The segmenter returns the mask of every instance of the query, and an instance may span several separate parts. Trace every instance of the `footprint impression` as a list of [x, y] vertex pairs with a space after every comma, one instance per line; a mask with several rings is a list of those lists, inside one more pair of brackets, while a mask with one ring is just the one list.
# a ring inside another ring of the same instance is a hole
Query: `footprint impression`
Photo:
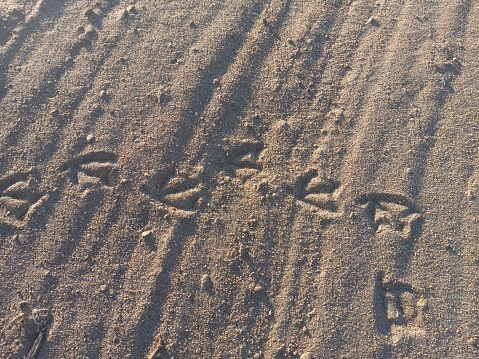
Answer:
[[387, 335], [391, 333], [397, 338], [405, 334], [409, 336], [423, 333], [423, 321], [422, 317], [426, 302], [411, 285], [398, 281], [388, 279], [382, 271], [376, 275], [374, 296], [375, 322], [376, 328], [380, 334]]
[[32, 169], [24, 172], [17, 172], [6, 176], [0, 179], [0, 221], [8, 225], [18, 228], [22, 226], [28, 221], [29, 217], [41, 203], [45, 202], [47, 195], [42, 195], [39, 186], [39, 182], [38, 173]]
[[194, 212], [198, 207], [201, 191], [201, 185], [199, 185], [196, 179], [178, 175], [171, 175], [169, 171], [158, 171], [152, 176], [142, 185], [141, 190], [143, 193], [155, 200], [177, 209], [189, 212]]
[[226, 152], [228, 162], [231, 166], [236, 176], [246, 179], [252, 176], [263, 169], [259, 161], [260, 156], [264, 148], [264, 144], [260, 141], [254, 140], [243, 140], [236, 142], [230, 143]]
[[368, 221], [374, 232], [377, 239], [383, 241], [381, 248], [385, 251], [382, 256], [387, 259], [382, 261], [380, 267], [385, 266], [376, 275], [373, 301], [375, 314], [375, 323], [377, 331], [382, 335], [392, 334], [393, 343], [404, 336], [408, 337], [420, 335], [423, 331], [422, 313], [425, 306], [425, 300], [413, 286], [399, 279], [403, 270], [409, 266], [409, 260], [414, 248], [415, 239], [420, 236], [422, 220], [422, 216], [410, 200], [403, 196], [389, 193], [371, 193], [366, 196], [361, 197], [357, 201], [364, 210]]
[[61, 168], [62, 171], [68, 172], [71, 181], [79, 187], [80, 191], [85, 191], [86, 189], [98, 186], [113, 187], [117, 180], [118, 172], [116, 163], [117, 157], [116, 155], [110, 152], [102, 151], [97, 151], [95, 152], [90, 152], [76, 157], [72, 159]]
[[342, 189], [340, 182], [323, 176], [318, 175], [317, 170], [310, 170], [298, 178], [296, 188], [296, 196], [299, 202], [314, 207], [317, 212], [324, 217], [332, 219], [340, 217], [342, 213], [338, 199]]
[[372, 193], [359, 199], [358, 203], [362, 204], [366, 211], [366, 215], [376, 234], [388, 231], [393, 231], [405, 238], [413, 238], [418, 236], [420, 231], [421, 217], [420, 213], [414, 207], [407, 198], [399, 195], [380, 193]]

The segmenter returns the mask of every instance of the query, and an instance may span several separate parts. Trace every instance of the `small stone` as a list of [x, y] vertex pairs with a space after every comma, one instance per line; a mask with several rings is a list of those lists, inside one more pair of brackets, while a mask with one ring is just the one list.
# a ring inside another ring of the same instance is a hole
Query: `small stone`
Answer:
[[240, 257], [244, 257], [246, 254], [246, 249], [244, 245], [242, 244], [240, 244], [238, 251], [238, 252], [240, 256]]
[[86, 139], [87, 143], [93, 143], [95, 140], [95, 136], [91, 133], [87, 135]]
[[315, 359], [313, 355], [311, 354], [313, 353], [307, 352], [303, 353], [300, 357], [300, 359]]
[[202, 290], [207, 291], [211, 290], [213, 287], [213, 283], [211, 278], [208, 274], [204, 274], [201, 279], [201, 286]]
[[148, 231], [143, 231], [141, 235], [142, 238], [144, 239], [150, 236], [151, 234], [152, 236], [153, 231], [151, 230], [146, 230]]
[[168, 214], [165, 214], [163, 218], [165, 219], [163, 220], [169, 221], [171, 218], [170, 214], [166, 213]]
[[33, 309], [32, 312], [32, 316], [34, 321], [38, 326], [42, 327], [50, 320], [51, 316], [50, 312], [48, 309], [44, 308], [41, 308], [37, 309]]
[[215, 78], [214, 80], [213, 78], [213, 85], [219, 85], [220, 83], [220, 79], [219, 78]]
[[256, 359], [260, 359], [261, 358], [261, 354], [257, 353], [256, 353], [253, 358]]
[[101, 91], [100, 91], [99, 95], [102, 100], [103, 98], [103, 100], [107, 98], [107, 91], [103, 90]]
[[107, 285], [103, 284], [105, 285], [101, 285], [99, 289], [99, 290], [101, 293], [105, 293], [108, 289]]
[[263, 287], [260, 285], [258, 285], [254, 287], [254, 292], [257, 293], [261, 292], [263, 291]]

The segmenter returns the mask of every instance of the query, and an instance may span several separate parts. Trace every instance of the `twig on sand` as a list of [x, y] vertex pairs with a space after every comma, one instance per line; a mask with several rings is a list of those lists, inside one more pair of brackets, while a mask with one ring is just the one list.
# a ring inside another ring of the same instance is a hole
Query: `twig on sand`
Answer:
[[[42, 347], [45, 340], [46, 334], [46, 327], [48, 323], [51, 318], [51, 314], [44, 314], [48, 311], [44, 309], [35, 310], [35, 308], [32, 312], [33, 319], [37, 327], [37, 336], [33, 344], [33, 345], [25, 359], [36, 359]], [[43, 318], [42, 316], [43, 313]]]
[[45, 328], [42, 328], [38, 333], [37, 337], [30, 351], [26, 357], [26, 359], [36, 359], [45, 340], [45, 336], [46, 330]]
[[149, 359], [159, 359], [160, 357], [161, 352], [164, 348], [164, 343], [162, 339], [161, 338], [158, 344], [158, 345], [154, 351], [148, 358]]

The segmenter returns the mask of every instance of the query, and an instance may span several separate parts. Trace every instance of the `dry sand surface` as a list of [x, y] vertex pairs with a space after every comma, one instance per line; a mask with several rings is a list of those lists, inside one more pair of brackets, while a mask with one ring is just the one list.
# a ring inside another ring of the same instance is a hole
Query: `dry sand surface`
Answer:
[[0, 358], [14, 358], [187, 358], [350, 359], [479, 358], [479, 0], [0, 0]]

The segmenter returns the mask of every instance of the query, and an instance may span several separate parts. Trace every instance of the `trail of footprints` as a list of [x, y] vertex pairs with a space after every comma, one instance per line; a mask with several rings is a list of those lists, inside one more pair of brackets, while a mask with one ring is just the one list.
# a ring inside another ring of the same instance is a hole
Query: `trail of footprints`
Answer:
[[[356, 200], [356, 204], [363, 209], [365, 216], [376, 236], [380, 236], [384, 233], [394, 233], [403, 238], [413, 238], [419, 235], [421, 215], [405, 197], [393, 194], [371, 193]], [[374, 296], [377, 330], [384, 335], [390, 334], [392, 328], [418, 325], [422, 305], [418, 295], [409, 284], [388, 280], [381, 271], [377, 276]], [[156, 201], [185, 212], [195, 212], [198, 208], [203, 188], [198, 178], [200, 173], [186, 174], [177, 174], [173, 169], [156, 172], [147, 178], [140, 188], [141, 192]], [[0, 179], [0, 213], [2, 221], [18, 227], [22, 226], [30, 214], [47, 197], [39, 191], [39, 175], [31, 169], [24, 172], [18, 172]], [[63, 165], [60, 169], [81, 192], [94, 187], [107, 188], [114, 187], [118, 180], [117, 156], [113, 153], [105, 151], [93, 151], [74, 157]], [[323, 218], [339, 218], [344, 214], [341, 208], [340, 196], [342, 189], [341, 182], [319, 175], [317, 170], [311, 170], [298, 177], [295, 194], [299, 203], [313, 209]], [[237, 173], [244, 171], [262, 171], [262, 166], [258, 161], [264, 146], [261, 142], [248, 140], [233, 144], [227, 152], [227, 164]]]
[[[38, 191], [39, 179], [33, 176], [34, 170], [19, 172], [6, 176], [0, 180], [0, 214], [2, 222], [17, 227], [21, 227], [28, 216], [38, 205], [46, 200], [47, 195], [43, 195]], [[114, 153], [106, 151], [91, 151], [72, 158], [59, 168], [68, 177], [71, 183], [77, 186], [80, 192], [98, 187], [111, 188], [115, 186], [118, 181], [118, 172], [117, 157]], [[175, 175], [170, 171], [156, 171], [141, 187], [141, 191], [153, 199], [174, 208], [189, 212], [194, 212], [198, 205], [202, 188], [196, 175]], [[248, 170], [258, 171], [262, 168], [258, 163], [258, 157], [264, 145], [258, 141], [242, 141], [231, 148], [229, 155], [229, 162], [235, 171]]]

